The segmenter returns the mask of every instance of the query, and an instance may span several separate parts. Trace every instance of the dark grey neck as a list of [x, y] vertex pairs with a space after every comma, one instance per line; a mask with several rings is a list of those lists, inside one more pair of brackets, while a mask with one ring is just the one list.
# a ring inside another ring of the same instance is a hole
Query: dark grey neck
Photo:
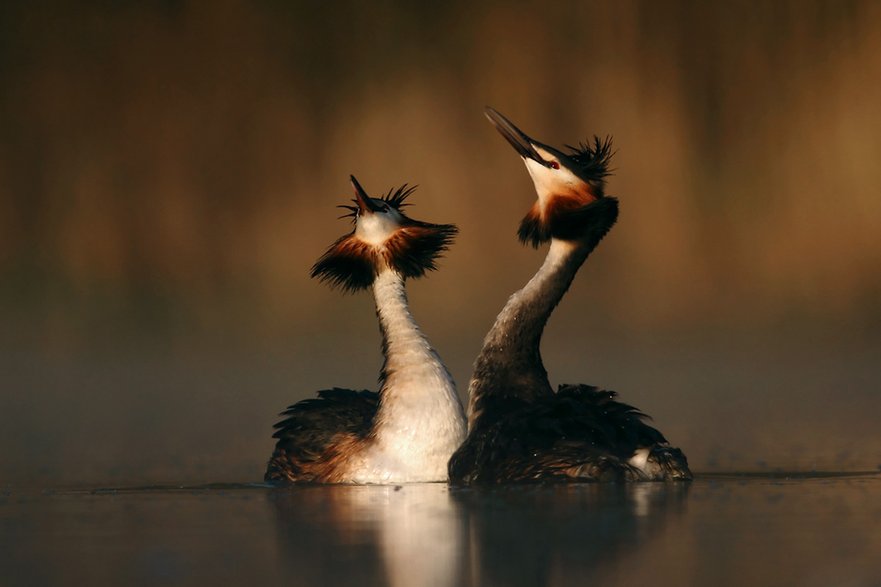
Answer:
[[503, 404], [514, 404], [532, 401], [536, 398], [553, 393], [540, 354], [540, 343], [543, 331], [551, 314], [570, 286], [577, 272], [595, 245], [584, 241], [565, 241], [553, 239], [547, 256], [541, 268], [525, 286], [510, 297], [485, 339], [483, 347], [475, 363], [475, 368], [469, 386], [469, 429], [482, 413], [504, 410]]
[[604, 197], [579, 209], [567, 212], [567, 217], [558, 220], [550, 248], [543, 265], [526, 286], [511, 296], [486, 337], [469, 385], [469, 429], [473, 429], [478, 421], [490, 423], [511, 409], [553, 393], [539, 351], [542, 333], [550, 315], [570, 286], [577, 271], [616, 221], [618, 213], [617, 198]]

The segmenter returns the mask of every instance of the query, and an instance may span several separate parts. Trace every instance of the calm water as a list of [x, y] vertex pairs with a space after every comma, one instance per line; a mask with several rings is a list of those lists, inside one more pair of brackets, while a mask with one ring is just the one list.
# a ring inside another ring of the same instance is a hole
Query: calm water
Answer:
[[435, 484], [394, 487], [304, 487], [277, 490], [256, 485], [29, 491], [6, 488], [0, 494], [0, 582], [4, 585], [176, 585], [281, 583], [288, 585], [502, 586], [531, 585], [881, 585], [881, 475], [817, 475], [805, 476], [705, 476], [690, 484], [591, 485], [512, 487], [490, 490], [461, 490]]

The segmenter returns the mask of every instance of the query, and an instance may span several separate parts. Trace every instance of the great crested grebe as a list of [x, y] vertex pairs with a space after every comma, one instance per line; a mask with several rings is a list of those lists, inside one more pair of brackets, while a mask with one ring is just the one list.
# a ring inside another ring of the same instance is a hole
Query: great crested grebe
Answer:
[[523, 159], [536, 187], [538, 199], [520, 225], [519, 239], [536, 247], [550, 240], [550, 250], [541, 268], [523, 288], [512, 295], [497, 317], [476, 360], [469, 388], [469, 433], [463, 445], [452, 456], [449, 468], [451, 482], [460, 484], [552, 480], [640, 480], [691, 479], [686, 459], [680, 450], [670, 446], [659, 431], [643, 422], [646, 416], [633, 407], [614, 400], [617, 394], [586, 385], [563, 385], [553, 392], [540, 356], [540, 340], [548, 318], [569, 287], [578, 269], [614, 224], [618, 214], [618, 200], [604, 195], [604, 185], [612, 152], [610, 139], [594, 139], [594, 144], [571, 148], [567, 154], [530, 138], [495, 110], [487, 107], [486, 116]]
[[447, 481], [447, 460], [464, 438], [466, 430], [464, 413], [452, 377], [409, 312], [404, 279], [418, 277], [435, 268], [435, 261], [448, 248], [458, 230], [454, 225], [425, 223], [410, 218], [401, 211], [415, 188], [405, 186], [380, 198], [370, 198], [352, 175], [351, 180], [355, 193], [354, 206], [343, 206], [354, 219], [355, 230], [335, 241], [313, 267], [310, 275], [349, 292], [372, 287], [381, 332], [384, 357], [379, 393], [335, 388], [318, 392], [318, 398], [299, 401], [281, 414], [287, 418], [275, 425], [277, 442], [265, 474], [265, 481], [373, 484]]

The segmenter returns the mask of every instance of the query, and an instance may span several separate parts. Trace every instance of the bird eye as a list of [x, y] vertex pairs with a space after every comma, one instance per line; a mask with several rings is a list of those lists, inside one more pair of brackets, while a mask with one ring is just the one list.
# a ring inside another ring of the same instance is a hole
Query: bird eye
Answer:
[[559, 163], [555, 161], [550, 161], [549, 164], [553, 169], [559, 169], [560, 167]]

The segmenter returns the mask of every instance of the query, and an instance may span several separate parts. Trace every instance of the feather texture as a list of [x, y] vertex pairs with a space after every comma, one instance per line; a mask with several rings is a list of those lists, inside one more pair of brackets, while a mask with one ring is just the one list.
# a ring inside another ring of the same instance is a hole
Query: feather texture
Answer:
[[574, 163], [574, 171], [584, 179], [600, 190], [604, 189], [605, 178], [613, 172], [608, 166], [615, 153], [612, 149], [612, 136], [606, 136], [603, 140], [594, 135], [593, 144], [582, 142], [577, 146], [565, 145], [571, 152], [567, 155]]
[[[634, 452], [641, 447], [664, 447], [665, 465], [687, 470], [686, 458], [676, 449], [667, 446], [667, 441], [660, 432], [644, 422], [648, 417], [634, 407], [616, 400], [616, 393], [585, 385], [561, 385], [557, 393], [527, 402], [508, 399], [506, 408], [496, 417], [490, 417], [471, 433], [462, 448], [453, 455], [449, 467], [450, 479], [452, 483], [483, 484], [522, 482], [580, 480], [584, 481], [635, 480], [648, 478], [645, 474], [628, 462]], [[496, 410], [487, 409], [488, 416]]]
[[286, 417], [274, 425], [277, 442], [264, 477], [266, 481], [324, 482], [333, 469], [334, 461], [342, 456], [336, 446], [370, 442], [372, 425], [379, 405], [379, 393], [365, 390], [357, 391], [337, 388], [318, 391], [318, 397], [301, 401], [288, 407], [281, 415]]
[[537, 202], [522, 220], [518, 232], [518, 237], [521, 242], [536, 248], [554, 238], [571, 241], [583, 239], [592, 242], [595, 247], [614, 225], [618, 216], [618, 200], [612, 197], [604, 197], [588, 204], [581, 203], [574, 199], [565, 197], [554, 197], [542, 211]]
[[404, 279], [421, 276], [436, 268], [436, 259], [449, 247], [458, 229], [452, 225], [432, 224], [411, 219], [400, 211], [415, 188], [403, 186], [379, 198], [370, 198], [352, 176], [356, 206], [342, 205], [355, 220], [355, 229], [334, 242], [312, 268], [312, 276], [348, 292], [371, 287], [382, 334], [383, 363], [379, 393], [336, 388], [320, 391], [317, 398], [304, 400], [288, 408], [275, 428], [276, 446], [266, 470], [265, 480], [277, 482], [357, 483], [391, 483], [445, 480], [448, 458], [465, 437], [465, 417], [453, 379], [409, 312]]
[[[354, 230], [334, 242], [311, 268], [311, 276], [345, 292], [350, 293], [369, 287], [378, 273], [386, 267], [391, 268], [405, 278], [418, 278], [437, 268], [436, 262], [451, 245], [458, 231], [457, 226], [450, 224], [433, 224], [412, 219], [401, 211], [403, 207], [411, 205], [407, 200], [417, 187], [405, 185], [395, 190], [391, 190], [379, 199], [395, 210], [399, 217], [399, 227], [379, 246], [360, 240]], [[350, 211], [342, 217], [358, 218], [358, 206], [342, 205]]]
[[618, 200], [603, 194], [612, 152], [610, 137], [569, 148], [569, 155], [532, 139], [496, 111], [487, 108], [487, 117], [521, 156], [534, 183], [538, 199], [522, 221], [518, 233], [520, 240], [535, 247], [551, 241], [545, 261], [528, 283], [509, 298], [486, 337], [469, 384], [469, 435], [448, 463], [451, 483], [498, 483], [522, 481], [691, 479], [685, 456], [670, 445], [659, 431], [645, 423], [647, 416], [629, 405], [616, 400], [616, 393], [585, 385], [565, 385], [553, 392], [540, 355], [541, 338], [548, 319], [572, 283], [576, 273], [618, 219]]

